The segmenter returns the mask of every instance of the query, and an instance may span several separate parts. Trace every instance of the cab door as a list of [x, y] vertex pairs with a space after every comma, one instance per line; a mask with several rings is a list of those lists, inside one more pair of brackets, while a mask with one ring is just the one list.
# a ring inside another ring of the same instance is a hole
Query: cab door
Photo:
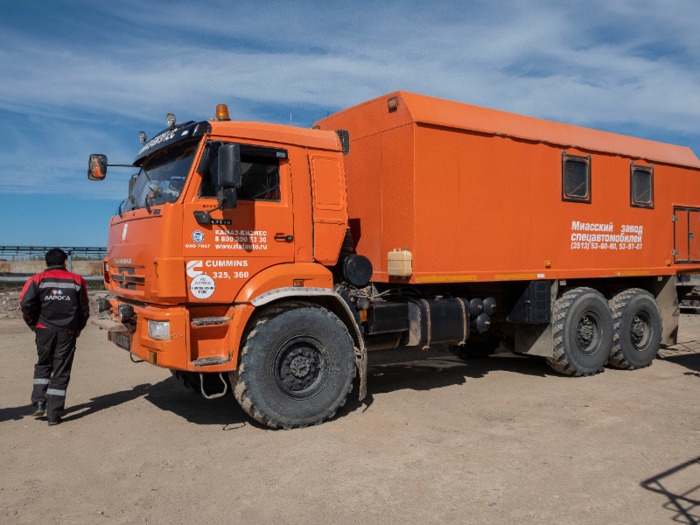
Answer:
[[[294, 261], [294, 239], [290, 168], [287, 151], [283, 149], [241, 144], [242, 186], [237, 190], [238, 198], [237, 208], [231, 210], [211, 212], [212, 224], [201, 224], [202, 213], [217, 208], [218, 176], [218, 157], [201, 173], [195, 173], [189, 192], [189, 201], [184, 205], [183, 236], [189, 302], [231, 303], [245, 282], [266, 267]], [[221, 141], [209, 141], [207, 147], [218, 149]]]

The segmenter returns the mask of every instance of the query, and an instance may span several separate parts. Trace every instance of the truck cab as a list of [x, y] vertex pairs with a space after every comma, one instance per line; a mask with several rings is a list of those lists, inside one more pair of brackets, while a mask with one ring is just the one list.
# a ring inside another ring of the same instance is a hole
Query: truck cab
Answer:
[[[265, 295], [272, 300], [310, 293], [337, 301], [331, 269], [338, 259], [347, 228], [347, 216], [342, 144], [337, 133], [268, 124], [229, 121], [224, 118], [171, 126], [144, 143], [133, 164], [139, 171], [130, 178], [128, 198], [121, 204], [110, 225], [107, 256], [104, 261], [104, 280], [112, 298], [103, 304], [102, 325], [109, 329], [109, 338], [119, 346], [156, 365], [178, 371], [200, 373], [218, 373], [236, 370], [240, 338], [255, 308], [251, 302]], [[238, 155], [233, 164], [239, 178], [233, 202], [221, 207], [218, 197], [225, 189], [219, 183], [221, 153], [227, 145], [234, 145]], [[100, 176], [106, 172], [106, 163], [92, 162]]]

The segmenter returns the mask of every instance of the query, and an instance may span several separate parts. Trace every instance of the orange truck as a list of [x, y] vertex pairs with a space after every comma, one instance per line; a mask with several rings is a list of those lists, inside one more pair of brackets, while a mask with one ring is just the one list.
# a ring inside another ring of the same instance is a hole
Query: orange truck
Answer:
[[[217, 106], [213, 120], [180, 124], [168, 113], [167, 128], [149, 140], [141, 131], [142, 147], [132, 165], [140, 170], [130, 178], [128, 196], [111, 220], [103, 280], [112, 295], [101, 302], [98, 323], [116, 345], [155, 365], [167, 368], [186, 386], [214, 398], [230, 389], [247, 414], [270, 427], [304, 427], [332, 417], [356, 384], [361, 400], [366, 392], [367, 352], [375, 349], [443, 345], [460, 358], [487, 357], [501, 344], [518, 353], [542, 356], [556, 372], [573, 376], [594, 375], [607, 365], [628, 370], [650, 366], [661, 344], [676, 343], [679, 305], [676, 287], [680, 275], [700, 272], [700, 160], [687, 148], [536, 119], [404, 92], [396, 92], [331, 115], [309, 129], [261, 123], [230, 121], [226, 105]], [[87, 175], [92, 180], [104, 180], [108, 164], [105, 155], [92, 155]]]

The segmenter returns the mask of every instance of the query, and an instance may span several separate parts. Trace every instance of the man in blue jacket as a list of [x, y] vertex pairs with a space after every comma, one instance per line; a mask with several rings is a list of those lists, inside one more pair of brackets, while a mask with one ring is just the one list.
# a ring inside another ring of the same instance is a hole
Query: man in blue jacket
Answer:
[[47, 269], [43, 272], [35, 275], [26, 283], [20, 296], [20, 306], [26, 323], [35, 332], [38, 355], [38, 361], [35, 367], [31, 401], [34, 407], [33, 416], [38, 418], [47, 415], [48, 425], [52, 426], [60, 423], [65, 404], [66, 391], [69, 383], [77, 338], [86, 325], [89, 317], [89, 304], [85, 280], [80, 276], [66, 270], [67, 254], [59, 248], [53, 248], [46, 253], [45, 258]]

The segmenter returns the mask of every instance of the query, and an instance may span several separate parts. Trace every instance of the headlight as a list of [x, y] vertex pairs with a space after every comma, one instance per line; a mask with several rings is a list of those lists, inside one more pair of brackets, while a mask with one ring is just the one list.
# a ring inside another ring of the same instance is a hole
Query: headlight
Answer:
[[166, 341], [170, 339], [169, 321], [160, 321], [148, 320], [148, 334], [149, 338], [156, 340], [161, 340]]

